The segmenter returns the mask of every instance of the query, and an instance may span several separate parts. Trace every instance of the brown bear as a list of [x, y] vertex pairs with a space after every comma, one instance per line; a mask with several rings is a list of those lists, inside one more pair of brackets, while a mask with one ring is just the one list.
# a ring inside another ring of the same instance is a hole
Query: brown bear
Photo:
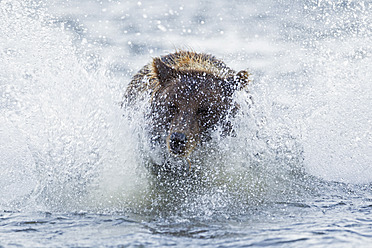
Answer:
[[151, 142], [155, 145], [160, 145], [165, 151], [173, 156], [188, 158], [194, 149], [209, 139], [209, 134], [219, 126], [227, 132], [230, 128], [228, 118], [236, 107], [233, 98], [234, 92], [243, 89], [249, 82], [249, 73], [245, 71], [236, 72], [225, 65], [225, 63], [211, 55], [189, 51], [179, 51], [160, 57], [156, 57], [136, 74], [128, 86], [124, 98], [124, 104], [131, 105], [146, 98], [150, 100], [150, 107], [147, 116], [150, 120], [150, 130]]

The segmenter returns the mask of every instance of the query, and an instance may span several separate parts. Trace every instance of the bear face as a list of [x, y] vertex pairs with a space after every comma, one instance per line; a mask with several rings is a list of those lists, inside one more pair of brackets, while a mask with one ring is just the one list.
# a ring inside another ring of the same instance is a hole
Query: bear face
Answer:
[[218, 125], [222, 125], [225, 130], [228, 125], [226, 121], [229, 111], [234, 107], [233, 100], [233, 94], [239, 87], [240, 80], [247, 80], [248, 73], [244, 71], [232, 76], [226, 78], [222, 78], [208, 72], [195, 70], [178, 70], [166, 64], [160, 58], [155, 58], [153, 63], [158, 79], [158, 84], [156, 88], [152, 93], [150, 117], [153, 125], [152, 132], [155, 141], [165, 143], [169, 152], [174, 155], [187, 157], [201, 143], [209, 139], [210, 131], [214, 130]]

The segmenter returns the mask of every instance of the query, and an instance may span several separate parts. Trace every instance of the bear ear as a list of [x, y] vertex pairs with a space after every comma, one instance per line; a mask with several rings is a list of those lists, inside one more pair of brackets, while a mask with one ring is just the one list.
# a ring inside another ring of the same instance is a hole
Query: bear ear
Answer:
[[158, 79], [159, 79], [160, 83], [164, 83], [168, 81], [176, 76], [176, 70], [170, 66], [166, 64], [159, 58], [154, 58], [153, 62], [154, 68], [156, 74]]
[[243, 70], [237, 73], [229, 78], [230, 83], [231, 83], [234, 90], [241, 90], [247, 86], [250, 81], [249, 77], [250, 75], [247, 71]]

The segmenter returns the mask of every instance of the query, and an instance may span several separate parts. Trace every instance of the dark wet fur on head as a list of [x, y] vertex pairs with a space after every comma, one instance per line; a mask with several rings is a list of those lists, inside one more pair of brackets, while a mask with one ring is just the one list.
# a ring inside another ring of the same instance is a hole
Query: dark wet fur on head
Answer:
[[225, 63], [211, 55], [186, 51], [180, 51], [168, 55], [154, 58], [152, 62], [145, 66], [134, 76], [127, 89], [124, 102], [128, 105], [132, 105], [144, 99], [146, 95], [150, 97], [151, 104], [150, 111], [147, 115], [151, 120], [150, 134], [154, 143], [162, 145], [173, 155], [187, 157], [200, 144], [208, 140], [210, 131], [214, 130], [217, 126], [221, 126], [227, 133], [230, 128], [227, 118], [237, 107], [232, 100], [234, 92], [242, 89], [249, 83], [248, 72], [244, 71], [236, 72], [225, 65]]

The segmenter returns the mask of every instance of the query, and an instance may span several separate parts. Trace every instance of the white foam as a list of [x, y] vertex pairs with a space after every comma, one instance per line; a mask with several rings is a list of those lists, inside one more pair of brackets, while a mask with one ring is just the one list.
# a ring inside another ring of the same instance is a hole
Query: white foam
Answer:
[[[119, 208], [139, 204], [152, 199], [145, 196], [150, 193], [148, 175], [141, 165], [141, 157], [138, 152], [137, 125], [142, 125], [140, 117], [133, 123], [126, 121], [118, 104], [125, 86], [130, 80], [129, 75], [121, 75], [120, 79], [111, 77], [108, 69], [111, 62], [101, 58], [129, 61], [133, 70], [140, 69], [153, 55], [133, 55], [121, 46], [97, 45], [87, 35], [78, 47], [75, 43], [78, 39], [64, 29], [59, 20], [48, 15], [45, 10], [27, 6], [23, 1], [0, 1], [0, 24], [2, 31], [0, 53], [1, 126], [0, 133], [1, 204], [8, 204], [31, 195], [48, 205], [63, 209], [68, 207], [77, 209], [90, 208]], [[202, 25], [194, 35], [190, 34], [190, 45], [198, 51], [214, 52], [219, 56], [230, 53], [224, 61], [233, 68], [242, 69], [251, 66], [254, 82], [249, 88], [254, 100], [254, 108], [244, 107], [248, 114], [237, 119], [237, 137], [220, 141], [222, 153], [210, 157], [208, 163], [231, 151], [233, 156], [227, 156], [220, 160], [228, 165], [226, 173], [219, 178], [215, 175], [216, 187], [244, 188], [245, 183], [250, 187], [254, 181], [257, 187], [257, 196], [262, 196], [263, 187], [272, 187], [284, 190], [291, 169], [287, 165], [296, 162], [297, 156], [302, 154], [294, 144], [298, 142], [302, 146], [306, 170], [311, 174], [329, 180], [358, 183], [371, 182], [372, 141], [371, 132], [371, 49], [369, 36], [347, 37], [313, 41], [313, 46], [305, 47], [254, 35], [247, 38], [225, 27], [223, 35], [199, 38], [199, 34], [208, 30]], [[126, 35], [114, 29], [105, 29], [106, 22], [101, 25], [108, 37], [125, 44], [143, 39], [155, 38], [155, 33]], [[184, 46], [185, 38], [161, 23], [168, 29], [154, 44], [169, 44], [165, 50]], [[249, 162], [257, 165], [260, 161], [265, 163], [262, 170], [251, 169]], [[114, 17], [124, 14], [115, 7]], [[124, 49], [119, 58], [114, 56], [117, 50]], [[152, 12], [148, 12], [146, 20], [152, 19]], [[255, 195], [254, 191], [248, 191], [248, 198]], [[101, 9], [92, 5], [98, 15]], [[222, 49], [221, 44], [232, 44]], [[90, 24], [97, 20], [89, 19]]]

